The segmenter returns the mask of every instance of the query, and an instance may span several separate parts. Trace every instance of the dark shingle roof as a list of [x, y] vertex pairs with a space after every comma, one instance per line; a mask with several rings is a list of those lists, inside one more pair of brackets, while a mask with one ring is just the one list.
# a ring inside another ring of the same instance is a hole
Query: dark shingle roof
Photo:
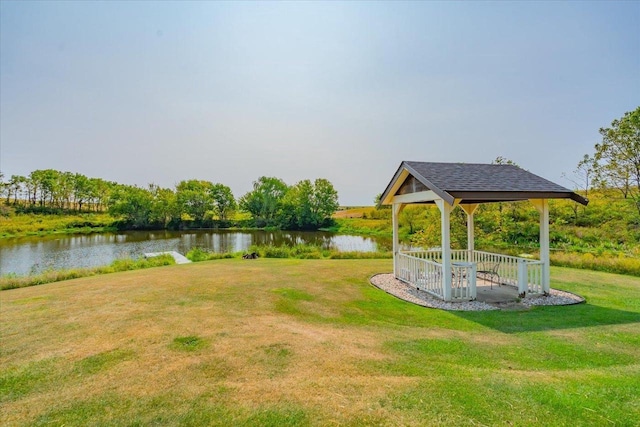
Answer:
[[443, 191], [529, 191], [560, 192], [571, 192], [570, 190], [513, 165], [485, 164], [443, 163], [411, 162], [409, 160], [406, 164]]
[[486, 201], [496, 201], [519, 200], [534, 198], [570, 198], [582, 204], [588, 203], [585, 199], [568, 189], [513, 165], [420, 162], [404, 161], [400, 166], [396, 174], [383, 194], [383, 201], [404, 168], [426, 187], [445, 199], [456, 198], [463, 199], [463, 203], [476, 203]]

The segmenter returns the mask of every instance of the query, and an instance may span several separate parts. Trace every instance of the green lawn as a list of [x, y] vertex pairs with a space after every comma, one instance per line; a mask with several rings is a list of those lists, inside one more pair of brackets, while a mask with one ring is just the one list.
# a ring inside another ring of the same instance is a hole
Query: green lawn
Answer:
[[405, 303], [369, 285], [370, 275], [391, 270], [391, 260], [354, 260], [230, 259], [117, 273], [0, 292], [0, 425], [131, 425], [354, 425], [595, 425], [633, 426], [640, 417], [640, 278], [552, 267], [552, 286], [581, 294], [588, 303], [564, 307], [541, 307], [526, 311], [456, 313], [424, 308]]

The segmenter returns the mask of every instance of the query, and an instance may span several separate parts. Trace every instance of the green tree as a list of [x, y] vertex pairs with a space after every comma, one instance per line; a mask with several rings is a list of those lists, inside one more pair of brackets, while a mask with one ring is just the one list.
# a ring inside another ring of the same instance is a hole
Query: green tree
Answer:
[[[5, 193], [5, 189], [7, 185], [4, 180], [4, 173], [0, 171], [0, 196], [3, 196]], [[5, 202], [8, 204], [9, 202], [10, 201]]]
[[601, 128], [599, 132], [602, 136], [602, 142], [595, 145], [594, 166], [597, 181], [602, 187], [615, 189], [620, 191], [625, 199], [629, 198], [634, 201], [638, 213], [640, 216], [640, 106], [631, 112], [626, 112], [622, 118], [613, 121], [610, 128]]
[[17, 175], [12, 175], [8, 182], [4, 183], [6, 198], [6, 204], [10, 203], [11, 196], [13, 196], [13, 205], [17, 204], [20, 193], [23, 189], [26, 182], [26, 177]]
[[171, 222], [179, 217], [176, 194], [173, 190], [166, 188], [162, 188], [154, 184], [150, 184], [149, 191], [151, 193], [153, 201], [149, 215], [150, 215], [149, 222], [152, 224], [156, 224], [161, 228], [167, 228]]
[[176, 187], [176, 196], [178, 208], [181, 214], [186, 214], [193, 220], [201, 224], [205, 219], [207, 212], [214, 210], [214, 203], [211, 192], [213, 188], [213, 184], [209, 181], [197, 180], [193, 179], [191, 180], [181, 181]]
[[209, 191], [213, 202], [215, 216], [216, 215], [220, 221], [224, 221], [228, 220], [231, 214], [235, 211], [237, 204], [234, 195], [229, 187], [219, 183], [217, 184], [213, 184]]
[[291, 187], [283, 199], [279, 216], [280, 220], [279, 223], [282, 228], [313, 229], [317, 229], [327, 223], [338, 208], [338, 194], [331, 183], [325, 179], [316, 179], [313, 183], [309, 180], [304, 180]]
[[58, 174], [58, 181], [55, 187], [54, 192], [54, 198], [56, 202], [57, 206], [63, 209], [71, 209], [71, 200], [73, 192], [75, 178], [73, 173], [69, 172], [62, 172]]
[[73, 176], [72, 196], [74, 201], [75, 207], [79, 210], [77, 211], [82, 211], [82, 207], [85, 202], [90, 198], [91, 192], [90, 180], [85, 176], [81, 174], [77, 173]]
[[47, 169], [45, 170], [37, 170], [30, 173], [30, 178], [34, 185], [34, 200], [37, 193], [38, 197], [38, 202], [41, 207], [45, 207], [48, 203], [52, 208], [59, 181], [60, 172], [52, 169]]
[[319, 226], [321, 226], [332, 218], [332, 215], [336, 212], [339, 207], [338, 198], [338, 194], [331, 182], [326, 179], [321, 178], [314, 181], [313, 191], [313, 195], [311, 203], [313, 218], [315, 223]]
[[30, 173], [30, 175], [26, 177], [24, 185], [26, 190], [28, 204], [33, 205], [37, 204], [36, 203], [37, 190], [38, 188], [37, 184], [34, 180], [31, 175]]
[[153, 204], [153, 195], [148, 190], [134, 186], [119, 185], [113, 191], [109, 205], [109, 214], [117, 217], [121, 217], [126, 226], [132, 228], [136, 229], [149, 228], [150, 221]]
[[402, 211], [399, 216], [400, 225], [410, 228], [408, 232], [410, 235], [416, 233], [416, 228], [418, 221], [425, 215], [421, 206], [410, 206], [405, 207]]
[[114, 200], [112, 197], [113, 192], [117, 190], [120, 186], [120, 184], [99, 178], [89, 178], [90, 202], [93, 206], [95, 211], [101, 211], [106, 208], [108, 209], [112, 200]]
[[315, 224], [312, 210], [313, 186], [309, 180], [303, 180], [289, 188], [280, 205], [279, 218], [279, 227], [287, 229], [309, 229], [314, 228]]
[[241, 209], [251, 214], [257, 226], [274, 226], [278, 225], [278, 218], [283, 200], [288, 190], [288, 186], [280, 179], [273, 177], [265, 177], [263, 176], [253, 183], [253, 190], [241, 197], [239, 204]]

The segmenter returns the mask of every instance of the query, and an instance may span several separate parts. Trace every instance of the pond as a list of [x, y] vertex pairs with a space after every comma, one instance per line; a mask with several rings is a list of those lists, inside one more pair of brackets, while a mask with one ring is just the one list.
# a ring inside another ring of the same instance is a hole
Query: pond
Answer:
[[193, 247], [205, 248], [220, 253], [246, 251], [252, 245], [292, 246], [298, 244], [307, 244], [340, 251], [361, 251], [366, 252], [391, 249], [391, 239], [374, 238], [350, 235], [341, 235], [325, 232], [254, 231], [192, 230], [189, 231], [144, 231], [109, 233], [101, 233], [85, 235], [59, 235], [40, 237], [30, 237], [0, 240], [0, 276], [11, 274], [21, 275], [36, 274], [44, 271], [102, 266], [120, 258], [138, 258], [148, 252], [176, 251], [184, 255]]

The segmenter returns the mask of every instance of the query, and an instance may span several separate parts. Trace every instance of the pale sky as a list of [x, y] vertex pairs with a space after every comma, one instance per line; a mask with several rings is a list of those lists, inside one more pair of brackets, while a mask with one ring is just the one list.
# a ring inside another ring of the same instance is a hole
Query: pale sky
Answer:
[[173, 186], [183, 179], [201, 179], [226, 184], [240, 198], [260, 175], [280, 177], [291, 185], [303, 179], [328, 178], [338, 190], [342, 205], [372, 205], [375, 195], [382, 192], [402, 160], [488, 163], [500, 155], [535, 173], [570, 188], [572, 184], [563, 178], [600, 139], [598, 130], [640, 105], [640, 2], [149, 2], [24, 2], [0, 1], [0, 169], [6, 176], [51, 168], [129, 184]]

